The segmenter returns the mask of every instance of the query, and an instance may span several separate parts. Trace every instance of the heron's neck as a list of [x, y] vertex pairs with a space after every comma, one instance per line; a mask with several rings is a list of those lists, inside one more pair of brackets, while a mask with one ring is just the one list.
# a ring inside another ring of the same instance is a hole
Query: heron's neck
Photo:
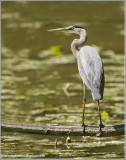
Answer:
[[73, 53], [73, 54], [76, 58], [79, 51], [78, 47], [84, 44], [85, 43], [87, 38], [86, 32], [83, 28], [83, 30], [81, 30], [80, 37], [80, 39], [74, 39], [71, 44], [71, 49]]

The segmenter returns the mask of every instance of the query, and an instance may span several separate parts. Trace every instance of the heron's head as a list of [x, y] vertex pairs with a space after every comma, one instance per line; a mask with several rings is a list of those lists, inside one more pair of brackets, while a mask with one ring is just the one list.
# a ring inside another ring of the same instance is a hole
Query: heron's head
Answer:
[[81, 31], [85, 29], [84, 28], [78, 25], [74, 25], [70, 26], [61, 28], [46, 30], [48, 31], [51, 32], [64, 32], [75, 33], [80, 35]]

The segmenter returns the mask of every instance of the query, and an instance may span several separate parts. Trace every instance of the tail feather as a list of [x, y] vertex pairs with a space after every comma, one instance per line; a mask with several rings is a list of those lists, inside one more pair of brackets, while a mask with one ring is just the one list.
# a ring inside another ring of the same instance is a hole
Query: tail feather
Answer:
[[93, 90], [91, 90], [93, 100], [96, 100], [94, 101], [98, 100], [102, 100], [103, 98], [103, 91], [101, 91], [97, 88], [93, 88]]

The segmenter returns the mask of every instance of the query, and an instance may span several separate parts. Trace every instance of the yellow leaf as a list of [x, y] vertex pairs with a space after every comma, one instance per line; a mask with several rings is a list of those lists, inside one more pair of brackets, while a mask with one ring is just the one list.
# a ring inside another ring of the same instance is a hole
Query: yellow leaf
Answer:
[[51, 51], [55, 56], [59, 56], [59, 55], [63, 54], [63, 47], [60, 45], [58, 45], [53, 47], [52, 46]]
[[104, 119], [105, 119], [110, 115], [106, 112], [102, 112], [101, 114], [101, 118]]

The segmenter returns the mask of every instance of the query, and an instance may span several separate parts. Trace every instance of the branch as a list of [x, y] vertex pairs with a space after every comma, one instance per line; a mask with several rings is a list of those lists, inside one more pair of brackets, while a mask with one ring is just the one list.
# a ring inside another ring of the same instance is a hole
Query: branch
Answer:
[[[2, 123], [1, 126], [2, 129], [5, 130], [18, 132], [29, 133], [45, 135], [63, 135], [80, 136], [96, 136], [99, 132], [99, 127], [97, 126], [86, 126], [85, 129], [85, 133], [83, 133], [83, 127], [77, 126], [46, 126], [40, 125], [22, 124], [6, 123]], [[102, 136], [109, 136], [124, 135], [124, 131], [125, 125], [123, 124], [119, 124], [121, 125], [104, 126], [102, 129]]]

